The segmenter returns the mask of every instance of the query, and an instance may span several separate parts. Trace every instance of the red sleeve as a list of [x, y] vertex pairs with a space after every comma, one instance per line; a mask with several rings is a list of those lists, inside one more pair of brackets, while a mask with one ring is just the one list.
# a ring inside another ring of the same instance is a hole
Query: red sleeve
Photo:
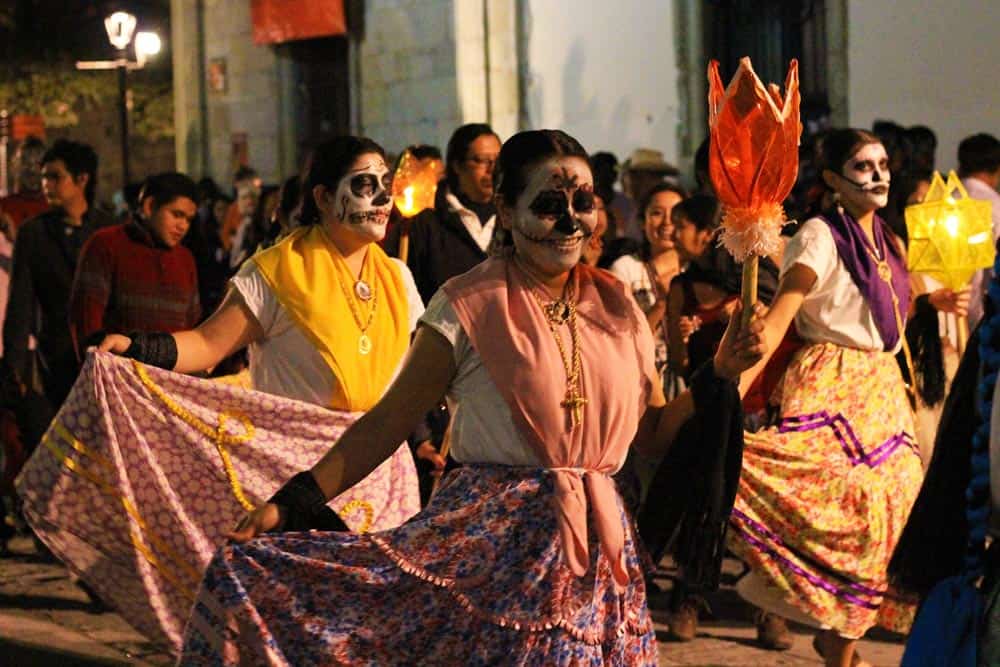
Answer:
[[70, 330], [78, 356], [82, 361], [85, 346], [89, 337], [104, 328], [105, 312], [110, 299], [113, 277], [113, 250], [110, 246], [110, 237], [99, 233], [87, 241], [82, 249], [75, 274], [69, 302], [69, 320]]

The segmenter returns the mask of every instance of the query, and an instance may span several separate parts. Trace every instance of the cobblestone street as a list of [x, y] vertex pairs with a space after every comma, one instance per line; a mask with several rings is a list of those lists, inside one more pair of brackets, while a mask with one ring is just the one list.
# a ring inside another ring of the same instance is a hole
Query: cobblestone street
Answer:
[[[127, 625], [117, 614], [96, 610], [85, 593], [70, 580], [63, 567], [39, 557], [29, 539], [18, 538], [12, 542], [13, 556], [0, 559], [0, 651], [3, 666], [32, 667], [38, 665], [170, 665], [172, 660]], [[654, 614], [660, 638], [660, 665], [667, 666], [704, 667], [708, 666], [783, 667], [813, 666], [822, 664], [811, 648], [811, 633], [803, 627], [793, 627], [796, 643], [791, 650], [781, 653], [765, 651], [755, 647], [755, 630], [749, 621], [749, 613], [731, 588], [725, 588], [709, 598], [715, 618], [702, 621], [697, 640], [682, 644], [665, 641], [665, 617], [654, 599]], [[901, 640], [882, 633], [862, 642], [860, 653], [872, 664], [885, 667], [898, 665], [902, 654]]]

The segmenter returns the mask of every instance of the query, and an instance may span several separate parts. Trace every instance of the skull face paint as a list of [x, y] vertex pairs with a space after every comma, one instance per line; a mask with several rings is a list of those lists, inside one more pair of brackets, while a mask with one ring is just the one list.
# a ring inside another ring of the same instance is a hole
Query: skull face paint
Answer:
[[529, 169], [526, 187], [510, 212], [508, 224], [512, 230], [515, 249], [519, 257], [542, 275], [557, 276], [569, 270], [578, 263], [584, 242], [590, 237], [597, 223], [597, 213], [593, 188], [593, 178], [586, 161], [576, 157], [551, 158]]
[[888, 155], [881, 143], [871, 143], [863, 146], [847, 160], [833, 185], [844, 206], [855, 213], [866, 213], [887, 206], [891, 180]]
[[392, 175], [381, 156], [374, 153], [368, 153], [360, 156], [337, 185], [334, 197], [335, 204], [334, 211], [336, 218], [353, 232], [371, 241], [379, 241], [384, 237], [392, 203], [391, 197]]

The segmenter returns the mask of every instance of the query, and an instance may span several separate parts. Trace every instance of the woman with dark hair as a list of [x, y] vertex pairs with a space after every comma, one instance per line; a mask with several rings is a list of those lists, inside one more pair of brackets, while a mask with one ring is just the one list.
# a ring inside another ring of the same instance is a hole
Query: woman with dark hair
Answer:
[[[319, 145], [305, 181], [300, 226], [275, 245], [252, 256], [240, 269], [219, 309], [197, 328], [173, 333], [137, 333], [107, 336], [99, 347], [142, 363], [130, 365], [101, 354], [88, 357], [88, 381], [78, 383], [55, 427], [86, 441], [90, 455], [112, 467], [92, 477], [73, 475], [52, 455], [35, 459], [23, 490], [54, 551], [146, 634], [180, 649], [181, 633], [197, 580], [236, 515], [271, 495], [289, 471], [313, 463], [358, 415], [375, 405], [398, 372], [423, 306], [407, 268], [378, 248], [389, 213], [391, 177], [382, 147], [368, 138], [341, 136]], [[420, 509], [416, 471], [404, 433], [382, 457], [386, 462], [343, 487], [325, 511], [289, 528], [323, 527], [375, 531], [399, 526]], [[179, 375], [206, 370], [248, 345], [253, 393]], [[72, 490], [49, 499], [50, 488]], [[63, 537], [69, 522], [73, 538]], [[90, 517], [107, 517], [99, 526]], [[80, 514], [80, 498], [89, 512]]]
[[[187, 628], [183, 665], [269, 661], [273, 664], [308, 664], [322, 659], [347, 664], [413, 665], [420, 664], [654, 665], [658, 657], [634, 540], [610, 474], [620, 467], [630, 443], [651, 449], [666, 448], [682, 422], [723, 394], [737, 393], [732, 379], [761, 356], [758, 322], [742, 333], [731, 329], [714, 362], [703, 370], [693, 392], [666, 406], [653, 369], [649, 327], [624, 286], [607, 273], [578, 263], [583, 243], [595, 223], [592, 176], [583, 147], [561, 131], [520, 132], [503, 145], [498, 162], [497, 206], [501, 229], [492, 258], [445, 285], [430, 302], [403, 370], [384, 398], [352, 427], [316, 466], [295, 476], [270, 502], [244, 517], [210, 566]], [[453, 407], [452, 454], [465, 465], [449, 473], [428, 508], [399, 528], [361, 537], [328, 532], [257, 536], [283, 528], [292, 517], [305, 515], [373, 468], [444, 393]]]
[[[666, 339], [665, 318], [671, 282], [681, 269], [680, 257], [674, 247], [673, 233], [674, 229], [671, 216], [672, 209], [687, 197], [687, 193], [681, 187], [668, 183], [660, 183], [647, 192], [639, 203], [639, 214], [643, 222], [644, 239], [637, 251], [621, 256], [610, 264], [609, 271], [629, 286], [636, 301], [645, 314], [649, 325], [654, 334], [656, 367], [662, 376], [667, 369], [668, 348]], [[674, 395], [677, 391], [669, 390], [668, 396]], [[664, 381], [673, 384], [665, 376]]]
[[[829, 667], [862, 664], [855, 651], [855, 642], [876, 624], [904, 633], [912, 622], [913, 604], [890, 589], [886, 574], [888, 562], [922, 482], [922, 469], [915, 439], [913, 413], [894, 354], [906, 344], [904, 335], [910, 290], [903, 249], [876, 212], [887, 203], [890, 181], [889, 158], [880, 139], [865, 130], [841, 129], [827, 134], [823, 144], [822, 179], [835, 195], [836, 206], [803, 224], [784, 252], [781, 282], [775, 300], [764, 319], [769, 347], [774, 348], [793, 322], [805, 345], [795, 353], [784, 375], [777, 426], [747, 435], [738, 495], [732, 515], [732, 548], [752, 569], [737, 588], [745, 598], [771, 613], [819, 628], [814, 645]], [[741, 378], [742, 387], [752, 383], [764, 362]]]
[[714, 355], [739, 295], [726, 290], [726, 263], [717, 261], [718, 256], [726, 251], [714, 244], [721, 217], [721, 208], [717, 198], [709, 195], [696, 195], [677, 204], [672, 212], [674, 246], [686, 268], [672, 283], [669, 294], [666, 327], [669, 349], [669, 363], [675, 373], [688, 379], [691, 373]]
[[446, 151], [445, 177], [437, 186], [434, 208], [424, 210], [409, 221], [392, 226], [384, 244], [387, 254], [398, 256], [401, 236], [405, 231], [409, 238], [409, 248], [406, 261], [412, 272], [422, 298], [427, 302], [447, 279], [467, 271], [485, 259], [495, 226], [495, 207], [493, 201], [493, 173], [500, 147], [500, 139], [488, 124], [472, 123], [459, 127], [449, 140]]

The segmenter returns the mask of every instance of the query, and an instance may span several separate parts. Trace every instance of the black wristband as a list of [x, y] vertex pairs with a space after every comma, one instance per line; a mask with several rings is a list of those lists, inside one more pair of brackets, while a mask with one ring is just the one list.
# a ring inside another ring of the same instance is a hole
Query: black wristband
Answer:
[[303, 471], [298, 473], [286, 482], [267, 502], [283, 506], [289, 509], [307, 513], [310, 513], [326, 505], [327, 499], [310, 471]]
[[303, 531], [312, 529], [330, 531], [349, 531], [349, 529], [340, 517], [326, 505], [327, 499], [310, 471], [304, 471], [295, 475], [270, 498], [268, 502], [283, 507], [285, 511], [284, 531]]
[[176, 341], [172, 334], [160, 332], [150, 333], [132, 332], [129, 336], [132, 342], [123, 354], [123, 356], [154, 366], [168, 370], [173, 370], [177, 363], [178, 353]]

